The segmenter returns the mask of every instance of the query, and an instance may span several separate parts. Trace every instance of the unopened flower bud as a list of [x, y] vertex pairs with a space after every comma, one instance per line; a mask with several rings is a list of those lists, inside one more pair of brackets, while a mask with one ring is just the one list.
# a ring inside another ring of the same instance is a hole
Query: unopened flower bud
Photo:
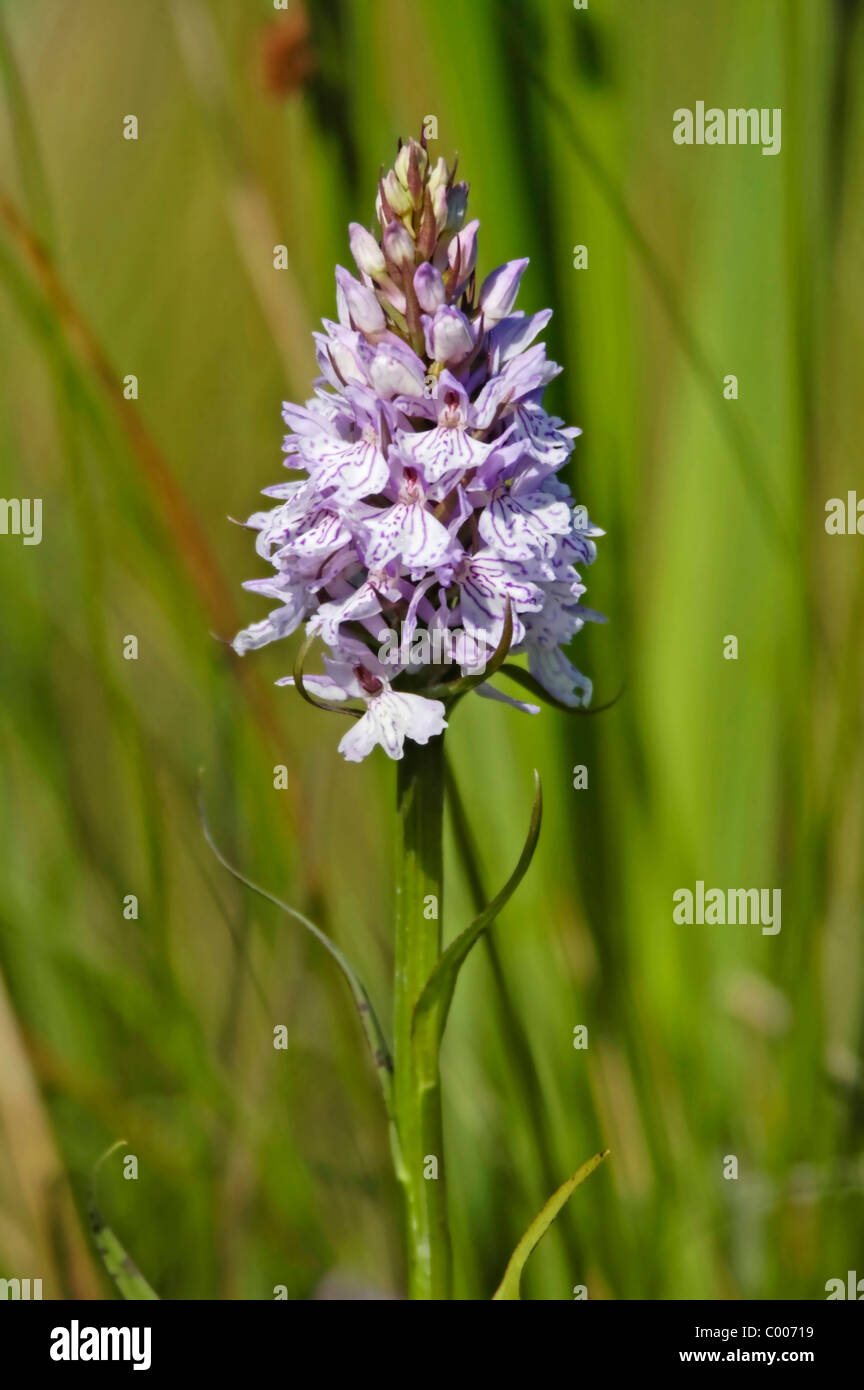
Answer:
[[357, 223], [351, 223], [349, 227], [349, 242], [352, 255], [359, 270], [376, 280], [386, 274], [386, 264], [384, 254], [376, 239], [368, 230]]
[[414, 288], [420, 308], [427, 314], [433, 314], [446, 301], [446, 292], [443, 280], [439, 271], [430, 262], [425, 262], [418, 267], [414, 277]]
[[439, 186], [432, 195], [432, 204], [437, 228], [439, 232], [442, 232], [446, 226], [448, 214], [448, 198], [446, 186]]
[[355, 382], [361, 385], [365, 380], [365, 376], [354, 352], [348, 345], [333, 339], [328, 346], [329, 356], [333, 366], [343, 382]]
[[428, 158], [424, 149], [416, 140], [412, 139], [400, 149], [395, 165], [395, 172], [400, 182], [410, 195], [413, 207], [419, 207], [422, 201], [423, 180], [428, 164]]
[[451, 306], [443, 306], [438, 309], [433, 317], [422, 316], [427, 354], [435, 361], [458, 365], [471, 351], [474, 345], [474, 340], [468, 320], [459, 310]]
[[394, 170], [390, 170], [383, 180], [384, 192], [388, 203], [398, 217], [412, 210], [412, 200], [409, 193], [399, 180]]
[[371, 378], [376, 391], [385, 398], [401, 395], [420, 397], [424, 395], [425, 376], [422, 363], [413, 351], [399, 343], [388, 344], [378, 349], [371, 366]]
[[373, 291], [356, 280], [343, 267], [339, 266], [336, 269], [337, 291], [337, 302], [339, 309], [340, 321], [367, 334], [382, 332], [386, 326], [385, 315]]
[[414, 243], [409, 233], [400, 221], [388, 223], [385, 229], [383, 239], [385, 256], [389, 266], [401, 269], [414, 264], [415, 250]]
[[451, 274], [449, 285], [451, 296], [456, 294], [469, 279], [476, 265], [478, 240], [479, 221], [475, 219], [454, 236], [448, 247], [448, 262]]
[[515, 302], [523, 273], [529, 262], [525, 258], [508, 262], [496, 269], [484, 280], [479, 297], [479, 306], [483, 313], [484, 321], [487, 327], [491, 326], [508, 315]]
[[431, 196], [434, 197], [438, 193], [439, 189], [446, 189], [449, 179], [449, 171], [445, 160], [441, 156], [438, 160], [430, 173], [427, 185]]

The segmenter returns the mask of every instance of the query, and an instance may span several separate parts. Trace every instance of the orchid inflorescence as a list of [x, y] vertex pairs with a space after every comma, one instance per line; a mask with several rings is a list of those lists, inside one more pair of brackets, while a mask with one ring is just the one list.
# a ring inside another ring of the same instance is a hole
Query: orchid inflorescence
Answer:
[[[557, 475], [569, 459], [578, 431], [547, 413], [542, 402], [545, 387], [561, 370], [534, 341], [552, 316], [549, 309], [529, 316], [513, 308], [527, 259], [513, 260], [495, 269], [476, 290], [477, 221], [465, 222], [468, 188], [441, 159], [432, 165], [423, 140], [401, 143], [394, 168], [381, 178], [376, 205], [381, 238], [355, 223], [350, 226], [350, 247], [361, 278], [336, 267], [338, 322], [324, 320], [324, 332], [315, 334], [320, 375], [307, 405], [284, 404], [286, 467], [300, 476], [263, 490], [278, 505], [252, 515], [245, 524], [258, 532], [256, 548], [276, 573], [244, 586], [279, 602], [271, 615], [240, 632], [232, 644], [238, 655], [288, 636], [305, 622], [307, 635], [326, 644], [325, 674], [297, 674], [303, 692], [326, 703], [359, 700], [362, 713], [338, 745], [347, 760], [360, 761], [378, 744], [394, 759], [401, 758], [406, 737], [422, 745], [445, 729], [449, 696], [465, 689], [467, 672], [477, 672], [477, 652], [496, 652], [490, 674], [506, 654], [527, 656], [524, 684], [570, 708], [588, 704], [592, 686], [562, 651], [587, 619], [602, 620], [580, 602], [585, 589], [575, 565], [593, 562], [598, 531]], [[478, 692], [536, 714], [538, 706], [509, 698], [480, 677], [470, 680]], [[446, 665], [434, 642], [446, 633]], [[400, 639], [381, 646], [395, 629]]]

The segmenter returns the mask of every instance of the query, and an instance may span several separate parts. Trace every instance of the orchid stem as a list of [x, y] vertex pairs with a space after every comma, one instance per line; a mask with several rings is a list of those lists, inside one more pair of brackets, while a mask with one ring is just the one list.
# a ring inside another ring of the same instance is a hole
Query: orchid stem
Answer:
[[414, 1007], [441, 953], [443, 884], [442, 828], [444, 800], [444, 738], [438, 735], [422, 746], [408, 741], [398, 769], [397, 800], [394, 1010], [394, 1108], [399, 1147], [397, 1173], [404, 1192], [408, 1254], [409, 1295], [413, 1300], [450, 1299], [451, 1261], [446, 1196], [439, 1056], [418, 1058], [418, 1048], [428, 1045], [412, 1034]]

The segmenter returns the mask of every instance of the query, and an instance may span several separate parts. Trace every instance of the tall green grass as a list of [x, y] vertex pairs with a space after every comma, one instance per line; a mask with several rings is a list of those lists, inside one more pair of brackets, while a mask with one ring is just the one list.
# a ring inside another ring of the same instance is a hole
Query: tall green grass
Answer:
[[[3, 886], [0, 917], [0, 1276], [43, 1277], [46, 1295], [113, 1296], [85, 1229], [92, 1164], [121, 1135], [140, 1162], [138, 1181], [124, 1181], [119, 1154], [100, 1170], [101, 1213], [160, 1297], [247, 1298], [404, 1290], [397, 1200], [376, 1081], [343, 979], [315, 940], [225, 875], [204, 844], [195, 808], [198, 768], [217, 842], [243, 871], [329, 930], [382, 1004], [388, 998], [394, 777], [383, 757], [356, 768], [336, 757], [337, 722], [271, 685], [294, 655], [270, 649], [237, 664], [221, 641], [260, 611], [238, 585], [254, 572], [247, 535], [231, 525], [280, 474], [281, 399], [306, 395], [315, 371], [309, 330], [333, 309], [333, 264], [347, 261], [347, 220], [370, 221], [378, 168], [429, 113], [438, 117], [440, 154], [458, 152], [481, 232], [482, 269], [527, 253], [524, 308], [555, 307], [549, 351], [566, 369], [550, 393], [557, 412], [584, 428], [571, 465], [574, 491], [606, 530], [587, 596], [611, 621], [579, 636], [576, 660], [615, 707], [592, 718], [528, 717], [474, 698], [459, 705], [448, 746], [485, 888], [496, 891], [518, 856], [538, 767], [546, 797], [543, 833], [530, 875], [460, 979], [442, 1055], [457, 1296], [490, 1298], [530, 1217], [590, 1152], [612, 1150], [526, 1266], [523, 1297], [566, 1300], [583, 1283], [593, 1298], [814, 1298], [861, 1259], [863, 1173], [861, 719], [864, 540], [825, 535], [824, 501], [861, 485], [862, 183], [862, 6], [782, 0], [623, 0], [577, 12], [551, 0], [455, 0], [436, 9], [390, 0], [318, 0], [309, 8], [318, 67], [300, 90], [276, 100], [261, 83], [260, 44], [278, 17], [268, 3], [186, 0], [147, 5], [2, 4], [4, 109], [0, 124], [0, 493], [45, 499], [41, 546], [0, 535], [0, 627]], [[783, 153], [674, 146], [671, 111], [697, 102], [783, 108]], [[717, 886], [781, 886], [783, 932], [673, 925], [671, 893], [700, 879]], [[476, 915], [475, 893], [451, 824], [447, 849], [449, 935]], [[274, 242], [288, 246], [290, 273], [271, 270]], [[139, 376], [139, 401], [117, 398], [126, 374]], [[121, 139], [126, 113], [140, 118], [139, 141]], [[273, 765], [289, 766], [290, 790], [273, 789]], [[138, 635], [138, 662], [122, 659], [124, 635]], [[739, 376], [739, 400], [722, 399], [725, 374]], [[573, 765], [589, 767], [588, 790], [573, 790]], [[738, 662], [722, 659], [725, 635], [738, 635]], [[574, 245], [588, 246], [589, 269], [572, 269]], [[737, 1183], [721, 1176], [727, 1154], [739, 1156]], [[288, 1050], [272, 1048], [275, 1025], [288, 1026]], [[589, 1027], [588, 1050], [573, 1049], [575, 1025]], [[125, 895], [139, 897], [138, 920], [123, 918]]]

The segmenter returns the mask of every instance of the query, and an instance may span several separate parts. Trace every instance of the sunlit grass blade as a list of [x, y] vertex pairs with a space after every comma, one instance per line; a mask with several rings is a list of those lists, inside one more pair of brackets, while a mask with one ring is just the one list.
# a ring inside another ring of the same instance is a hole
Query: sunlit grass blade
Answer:
[[[144, 492], [203, 608], [219, 634], [236, 631], [242, 624], [235, 603], [196, 513], [134, 403], [123, 398], [121, 384], [94, 332], [72, 299], [49, 254], [25, 220], [16, 204], [0, 191], [0, 224], [4, 225], [19, 256], [14, 257], [0, 244], [0, 275], [18, 309], [38, 337], [60, 380], [68, 379], [77, 406], [107, 438], [108, 416], [114, 414], [138, 468]], [[266, 740], [284, 747], [285, 732], [273, 707], [272, 696], [253, 665], [233, 660], [228, 667], [237, 681]], [[302, 839], [305, 822], [298, 812], [296, 790], [292, 781], [282, 805], [292, 830]], [[22, 274], [17, 258], [30, 274]]]
[[520, 1289], [522, 1273], [528, 1259], [576, 1188], [583, 1183], [605, 1158], [609, 1151], [604, 1149], [585, 1163], [555, 1191], [531, 1223], [518, 1243], [509, 1261], [501, 1282], [493, 1297], [493, 1301], [517, 1301], [521, 1299]]
[[274, 276], [269, 258], [273, 246], [281, 241], [274, 213], [245, 148], [230, 95], [230, 85], [219, 34], [208, 7], [197, 0], [172, 0], [170, 8], [182, 57], [203, 111], [227, 210], [240, 257], [289, 379], [300, 384], [308, 375], [310, 358], [308, 330], [311, 326], [300, 279], [292, 267], [287, 264]]
[[715, 388], [719, 375], [679, 298], [672, 277], [632, 212], [615, 178], [585, 136], [571, 109], [568, 99], [549, 79], [520, 42], [518, 32], [514, 29], [508, 34], [513, 56], [536, 88], [547, 108], [566, 129], [574, 152], [635, 250], [660, 299], [679, 344], [704, 390], [720, 428], [728, 439], [744, 485], [758, 507], [773, 539], [781, 548], [787, 560], [797, 564], [796, 535], [788, 516], [780, 513], [760, 455], [750, 432], [738, 414], [724, 409], [723, 400]]
[[126, 1144], [126, 1140], [118, 1140], [97, 1161], [92, 1170], [88, 1208], [93, 1238], [108, 1273], [115, 1283], [122, 1297], [130, 1301], [159, 1301], [159, 1297], [137, 1267], [111, 1228], [105, 1223], [96, 1200], [96, 1179], [100, 1168], [108, 1157]]
[[73, 300], [50, 255], [9, 197], [0, 195], [0, 220], [40, 287], [68, 341], [90, 376], [102, 389], [130, 445], [132, 455], [139, 464], [150, 495], [211, 618], [221, 628], [232, 630], [238, 625], [233, 598], [195, 510], [132, 403], [124, 398], [122, 384], [92, 330]]

